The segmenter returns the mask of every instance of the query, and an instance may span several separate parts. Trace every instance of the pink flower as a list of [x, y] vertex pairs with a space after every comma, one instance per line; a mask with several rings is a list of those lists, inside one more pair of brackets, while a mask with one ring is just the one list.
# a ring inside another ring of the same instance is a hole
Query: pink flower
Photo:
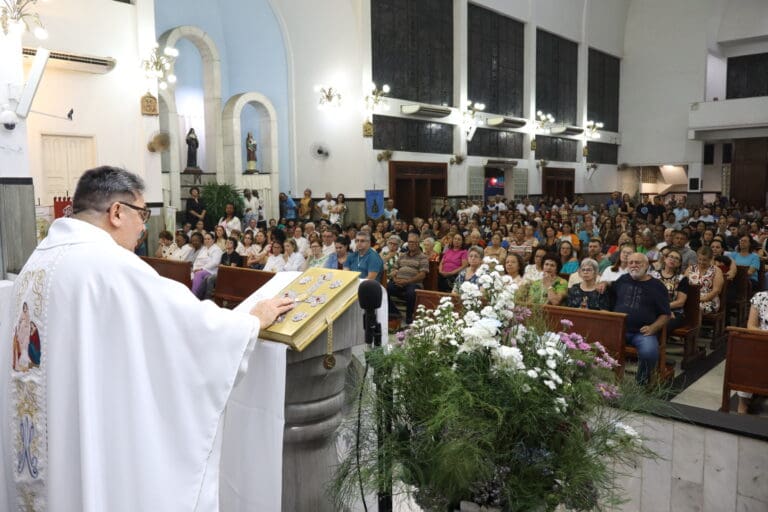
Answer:
[[573, 322], [567, 319], [561, 319], [561, 323], [564, 328], [572, 328], [574, 324], [573, 323]]

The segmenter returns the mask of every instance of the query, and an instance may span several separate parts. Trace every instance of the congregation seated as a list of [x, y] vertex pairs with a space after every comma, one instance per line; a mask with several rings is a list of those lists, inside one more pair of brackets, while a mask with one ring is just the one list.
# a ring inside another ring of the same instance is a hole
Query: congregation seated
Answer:
[[448, 292], [452, 291], [454, 282], [458, 273], [468, 265], [467, 256], [467, 251], [464, 247], [464, 236], [460, 233], [454, 234], [450, 244], [444, 251], [438, 267], [438, 289], [444, 292]]
[[175, 242], [178, 250], [169, 255], [168, 259], [174, 261], [181, 261], [192, 262], [193, 260], [195, 251], [190, 243], [189, 237], [184, 233], [180, 232], [175, 235]]
[[[428, 260], [419, 247], [419, 233], [409, 233], [407, 244], [407, 252], [400, 255], [392, 273], [392, 278], [387, 284], [387, 292], [390, 297], [398, 297], [404, 299], [406, 303], [406, 324], [412, 324], [416, 298], [415, 291], [423, 287], [423, 282], [429, 271], [429, 264]], [[389, 300], [389, 311], [390, 317], [401, 317], [394, 302]]]
[[559, 261], [557, 256], [548, 253], [542, 257], [542, 278], [526, 282], [518, 292], [521, 302], [534, 305], [548, 304], [553, 305], [560, 305], [564, 299], [568, 291], [567, 282], [558, 275], [559, 267]]
[[340, 236], [336, 238], [335, 245], [335, 252], [329, 256], [326, 261], [325, 268], [343, 270], [348, 267], [347, 261], [349, 252], [350, 240], [347, 236]]
[[371, 239], [369, 230], [361, 229], [356, 236], [356, 250], [348, 255], [346, 267], [351, 271], [359, 272], [361, 279], [372, 279], [380, 281], [383, 270], [383, 261], [376, 251], [371, 248]]
[[720, 308], [720, 296], [724, 283], [724, 278], [721, 270], [718, 266], [714, 264], [713, 252], [710, 247], [704, 245], [699, 248], [697, 252], [697, 263], [691, 266], [687, 269], [686, 274], [690, 282], [700, 285], [700, 309], [703, 314], [707, 314], [717, 312]]
[[170, 231], [164, 230], [158, 234], [158, 246], [154, 256], [158, 258], [168, 259], [179, 250], [177, 244], [175, 243], [173, 234]]
[[476, 285], [479, 277], [480, 276], [476, 273], [483, 262], [484, 252], [482, 248], [478, 246], [472, 246], [467, 251], [467, 259], [468, 265], [460, 271], [455, 280], [452, 292], [454, 294], [459, 295], [461, 291], [461, 287], [465, 281]]
[[506, 259], [507, 252], [502, 246], [502, 238], [500, 234], [493, 234], [490, 239], [490, 243], [484, 250], [484, 256], [495, 258], [498, 262], [502, 262]]
[[271, 250], [263, 269], [264, 271], [271, 272], [279, 272], [284, 270], [286, 261], [283, 255], [284, 247], [282, 243], [276, 240], [271, 245]]
[[605, 268], [605, 270], [601, 273], [599, 281], [603, 282], [613, 282], [628, 272], [628, 264], [629, 258], [635, 251], [635, 246], [631, 243], [625, 243], [620, 248], [618, 252], [619, 256], [616, 262], [613, 266]]
[[220, 261], [220, 265], [236, 267], [242, 266], [243, 258], [236, 250], [238, 239], [233, 236], [226, 239], [225, 244], [225, 250], [222, 255]]
[[203, 245], [200, 249], [193, 263], [192, 270], [192, 291], [199, 299], [204, 299], [206, 292], [206, 282], [207, 278], [216, 275], [223, 253], [216, 243], [215, 234], [211, 233], [206, 233], [203, 237]]
[[512, 278], [512, 282], [519, 287], [523, 284], [524, 280], [522, 273], [524, 268], [524, 260], [518, 253], [508, 253], [504, 262], [504, 273]]
[[558, 254], [560, 258], [560, 274], [567, 274], [569, 275], [577, 271], [579, 267], [579, 261], [577, 257], [577, 250], [571, 242], [566, 240], [561, 240], [558, 249]]
[[747, 271], [751, 284], [755, 287], [758, 283], [758, 272], [761, 267], [761, 262], [756, 250], [756, 244], [749, 234], [744, 234], [738, 237], [738, 251], [728, 252], [725, 254], [733, 259], [737, 266], [749, 267]]
[[287, 238], [283, 244], [283, 252], [282, 256], [284, 260], [283, 271], [304, 271], [306, 266], [306, 261], [303, 255], [299, 251], [295, 238]]
[[307, 262], [307, 268], [325, 268], [325, 265], [329, 256], [323, 253], [322, 248], [322, 243], [317, 240], [313, 240], [310, 245], [310, 256]]

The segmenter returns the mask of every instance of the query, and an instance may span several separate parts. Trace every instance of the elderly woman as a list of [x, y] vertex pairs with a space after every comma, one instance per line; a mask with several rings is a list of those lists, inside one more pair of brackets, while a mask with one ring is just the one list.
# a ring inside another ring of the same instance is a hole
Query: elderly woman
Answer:
[[453, 282], [460, 271], [468, 265], [467, 256], [468, 258], [467, 250], [463, 248], [464, 242], [463, 236], [459, 233], [455, 233], [451, 242], [451, 245], [444, 250], [438, 269], [439, 276], [438, 280], [438, 284], [440, 291], [449, 291], [453, 289]]
[[507, 254], [507, 252], [502, 246], [502, 236], [498, 233], [491, 235], [491, 243], [485, 248], [484, 253], [485, 256], [490, 257], [496, 259], [497, 262], [502, 263], [504, 262]]
[[681, 273], [682, 257], [680, 252], [674, 249], [670, 249], [667, 253], [663, 260], [661, 269], [657, 271], [655, 270], [650, 271], [650, 275], [656, 278], [664, 285], [667, 290], [670, 305], [671, 317], [667, 325], [668, 331], [671, 331], [683, 324], [685, 320], [684, 315], [684, 307], [689, 291], [689, 278]]
[[322, 249], [322, 245], [319, 241], [315, 240], [310, 243], [310, 256], [307, 262], [306, 268], [325, 268], [325, 265], [329, 256], [329, 255], [323, 253]]
[[581, 263], [578, 270], [581, 282], [573, 285], [569, 288], [566, 303], [567, 307], [597, 310], [610, 310], [610, 304], [609, 298], [603, 287], [597, 283], [599, 265], [597, 261], [591, 258], [585, 258]]
[[423, 239], [422, 244], [422, 248], [424, 253], [427, 257], [430, 262], [437, 262], [440, 258], [440, 254], [435, 249], [435, 240], [432, 236], [428, 236]]
[[158, 238], [158, 247], [155, 254], [155, 257], [160, 258], [169, 259], [179, 248], [174, 241], [174, 236], [171, 232], [164, 230], [159, 233]]
[[710, 247], [702, 246], [697, 250], [697, 263], [688, 267], [686, 271], [686, 275], [691, 283], [700, 284], [700, 308], [702, 313], [706, 314], [713, 313], [719, 310], [720, 306], [720, 300], [719, 296], [724, 285], [724, 279], [723, 274], [719, 267], [715, 265], [713, 253]]
[[192, 270], [192, 291], [199, 299], [203, 300], [206, 289], [206, 281], [208, 277], [216, 275], [222, 256], [223, 252], [216, 244], [215, 234], [206, 233], [203, 238], [203, 245], [193, 263]]
[[522, 302], [534, 304], [541, 304], [560, 305], [567, 293], [568, 289], [567, 282], [558, 276], [559, 266], [559, 261], [557, 256], [547, 253], [542, 259], [542, 268], [543, 272], [541, 280], [527, 282], [521, 290]]
[[506, 256], [504, 263], [504, 272], [511, 277], [513, 283], [519, 286], [523, 284], [524, 280], [522, 274], [524, 267], [524, 262], [522, 257], [519, 254], [511, 253]]
[[285, 259], [285, 264], [283, 268], [284, 271], [303, 271], [306, 267], [306, 261], [302, 254], [298, 250], [298, 245], [293, 238], [285, 239], [283, 246], [284, 248], [283, 258]]
[[397, 235], [390, 235], [387, 240], [387, 244], [380, 252], [383, 264], [383, 269], [388, 280], [391, 279], [393, 271], [399, 258], [400, 252], [403, 242], [401, 238]]
[[477, 271], [483, 262], [484, 252], [482, 248], [476, 245], [474, 245], [467, 250], [467, 258], [468, 266], [459, 272], [454, 282], [452, 293], [459, 295], [462, 287], [460, 286], [465, 282], [476, 284], [478, 278]]

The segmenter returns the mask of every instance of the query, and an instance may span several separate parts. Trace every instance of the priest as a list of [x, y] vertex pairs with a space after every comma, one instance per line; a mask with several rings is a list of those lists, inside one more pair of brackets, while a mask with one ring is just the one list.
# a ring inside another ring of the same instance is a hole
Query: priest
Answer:
[[260, 330], [293, 307], [291, 299], [269, 299], [256, 304], [249, 315], [221, 309], [209, 301], [200, 302], [184, 285], [163, 278], [132, 253], [150, 215], [143, 196], [144, 185], [140, 177], [121, 169], [106, 166], [86, 171], [78, 183], [73, 200], [73, 217], [57, 220], [16, 279], [12, 304], [0, 324], [0, 510], [117, 512], [154, 510], [212, 512], [218, 510], [218, 435], [222, 414], [236, 378], [247, 370], [247, 363]]

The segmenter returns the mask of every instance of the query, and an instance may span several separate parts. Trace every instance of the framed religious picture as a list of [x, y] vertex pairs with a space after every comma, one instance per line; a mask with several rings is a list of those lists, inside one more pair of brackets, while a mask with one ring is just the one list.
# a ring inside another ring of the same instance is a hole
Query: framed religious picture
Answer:
[[158, 104], [158, 99], [149, 92], [147, 92], [141, 99], [141, 115], [155, 116], [159, 115]]

